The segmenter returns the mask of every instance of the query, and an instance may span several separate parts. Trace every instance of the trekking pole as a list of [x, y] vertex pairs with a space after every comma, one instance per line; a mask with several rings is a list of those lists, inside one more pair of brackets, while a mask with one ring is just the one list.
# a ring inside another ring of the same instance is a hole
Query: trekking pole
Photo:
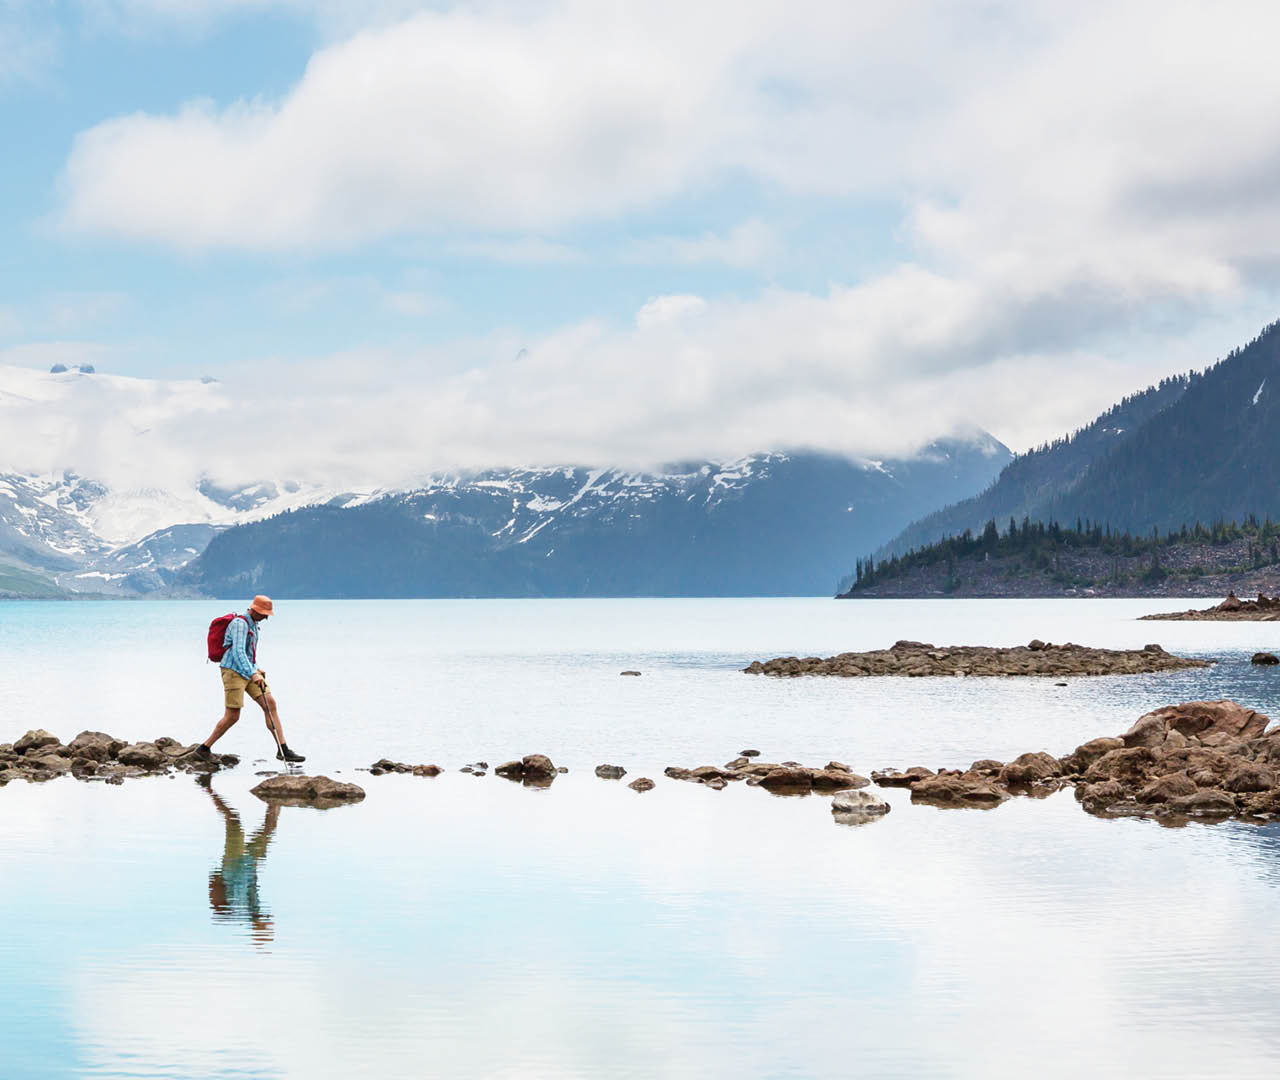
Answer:
[[284, 761], [287, 770], [290, 764], [284, 754], [283, 745], [280, 740], [273, 715], [272, 715], [270, 706], [265, 699], [266, 695], [265, 682], [263, 685], [263, 694], [265, 710], [267, 714], [267, 723], [270, 730], [277, 745], [279, 758]]

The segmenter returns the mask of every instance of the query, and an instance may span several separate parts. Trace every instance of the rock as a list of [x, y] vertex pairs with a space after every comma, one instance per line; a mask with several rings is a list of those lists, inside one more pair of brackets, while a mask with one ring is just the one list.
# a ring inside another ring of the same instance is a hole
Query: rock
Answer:
[[656, 785], [652, 779], [645, 777], [641, 777], [634, 780], [626, 786], [630, 789], [639, 792], [645, 792], [653, 789]]
[[1104, 812], [1127, 797], [1127, 788], [1117, 780], [1107, 780], [1098, 783], [1081, 785], [1076, 788], [1076, 796], [1086, 811], [1093, 813]]
[[1277, 787], [1277, 772], [1269, 766], [1252, 763], [1243, 763], [1235, 768], [1228, 777], [1224, 785], [1227, 792], [1234, 793], [1257, 793], [1266, 791]]
[[1157, 759], [1156, 753], [1148, 747], [1128, 747], [1108, 752], [1093, 762], [1085, 772], [1084, 779], [1089, 782], [1095, 782], [1112, 779], [1127, 782], [1145, 781], [1149, 776]]
[[1251, 658], [1251, 664], [1263, 666], [1272, 666], [1280, 664], [1280, 657], [1268, 652], [1260, 652], [1254, 654]]
[[691, 771], [689, 769], [673, 766], [669, 766], [664, 769], [664, 774], [670, 778], [680, 780], [688, 780], [693, 779]]
[[616, 780], [622, 778], [626, 773], [626, 769], [618, 765], [601, 764], [595, 768], [595, 775], [602, 779]]
[[100, 762], [113, 758], [128, 743], [105, 733], [85, 730], [79, 733], [68, 745], [68, 749], [76, 756], [84, 757]]
[[297, 805], [311, 805], [322, 807], [362, 800], [365, 796], [364, 790], [357, 785], [335, 781], [325, 776], [278, 775], [264, 780], [252, 789], [251, 793], [266, 801], [275, 801]]
[[494, 771], [499, 776], [510, 779], [520, 779], [523, 773], [523, 766], [521, 761], [510, 761], [496, 767]]
[[43, 754], [38, 751], [34, 753], [29, 753], [25, 756], [23, 767], [28, 769], [48, 772], [57, 775], [70, 771], [71, 767], [71, 760], [60, 755], [48, 754]]
[[1009, 794], [984, 778], [970, 774], [939, 776], [919, 781], [912, 788], [912, 801], [945, 807], [984, 806], [998, 805], [1009, 798]]
[[746, 749], [739, 752], [739, 756], [749, 758], [759, 757], [760, 753], [758, 750], [752, 749]]
[[981, 759], [973, 763], [970, 767], [968, 771], [979, 775], [988, 776], [997, 776], [1005, 767], [1005, 763], [994, 759]]
[[928, 779], [936, 775], [932, 770], [919, 766], [914, 766], [901, 773], [895, 770], [873, 771], [871, 777], [872, 782], [882, 787], [910, 787], [922, 780]]
[[722, 790], [727, 786], [727, 782], [722, 777], [714, 777], [704, 781], [704, 786], [708, 787], [714, 790]]
[[1104, 737], [1092, 739], [1081, 745], [1071, 754], [1061, 759], [1060, 763], [1066, 773], [1084, 773], [1092, 763], [1110, 751], [1123, 748], [1125, 743], [1121, 738]]
[[871, 792], [862, 790], [843, 790], [836, 793], [832, 800], [832, 812], [837, 814], [844, 813], [871, 816], [882, 816], [890, 812], [891, 806], [887, 801]]
[[1230, 700], [1188, 702], [1155, 710], [1141, 717], [1124, 737], [1126, 746], [1150, 745], [1155, 732], [1161, 732], [1159, 741], [1163, 741], [1163, 733], [1174, 728], [1185, 736], [1198, 738], [1204, 745], [1221, 744], [1252, 739], [1262, 736], [1269, 722], [1268, 717]]
[[812, 771], [801, 767], [780, 767], [769, 772], [760, 779], [760, 785], [771, 791], [799, 791], [812, 789]]
[[1165, 805], [1170, 812], [1188, 816], [1229, 816], [1235, 814], [1237, 809], [1235, 798], [1226, 792], [1219, 789], [1206, 789], [1184, 796], [1168, 800]]
[[432, 764], [421, 764], [413, 767], [411, 771], [413, 776], [420, 777], [434, 777], [439, 775], [442, 771], [439, 766]]
[[135, 766], [145, 769], [156, 769], [167, 763], [167, 757], [163, 751], [151, 743], [137, 743], [123, 746], [115, 756], [122, 764]]
[[1000, 781], [1005, 784], [1026, 785], [1052, 779], [1062, 775], [1063, 769], [1058, 760], [1046, 752], [1030, 752], [1021, 755], [1002, 769], [999, 774]]
[[1141, 789], [1136, 796], [1137, 801], [1144, 804], [1161, 803], [1196, 793], [1197, 785], [1184, 771], [1158, 777]]
[[638, 677], [642, 675], [641, 671], [633, 670], [625, 670], [620, 673], [623, 676]]
[[61, 745], [59, 739], [44, 729], [34, 729], [28, 731], [13, 744], [13, 750], [16, 754], [24, 755], [32, 751], [48, 747]]
[[848, 765], [837, 761], [831, 760], [823, 768], [827, 770], [833, 770], [847, 773], [852, 771]]
[[740, 756], [732, 761], [725, 764], [724, 767], [725, 770], [734, 771], [741, 770], [750, 764], [750, 758]]
[[843, 653], [829, 657], [779, 657], [766, 661], [753, 661], [744, 671], [748, 673], [787, 677], [810, 675], [853, 677], [874, 676], [900, 676], [913, 677], [971, 675], [1004, 676], [1048, 676], [1130, 674], [1210, 666], [1210, 661], [1174, 656], [1155, 645], [1139, 650], [1113, 650], [1069, 644], [1057, 646], [1036, 639], [1026, 646], [1007, 648], [980, 646], [952, 646], [940, 649], [925, 643], [898, 641], [891, 649]]
[[815, 790], [824, 791], [837, 791], [849, 789], [859, 789], [867, 787], [870, 783], [867, 778], [850, 772], [846, 769], [834, 769], [828, 768], [821, 770], [812, 770], [811, 775], [811, 785]]
[[547, 756], [539, 754], [525, 755], [522, 760], [523, 776], [534, 779], [550, 779], [557, 775], [557, 769]]

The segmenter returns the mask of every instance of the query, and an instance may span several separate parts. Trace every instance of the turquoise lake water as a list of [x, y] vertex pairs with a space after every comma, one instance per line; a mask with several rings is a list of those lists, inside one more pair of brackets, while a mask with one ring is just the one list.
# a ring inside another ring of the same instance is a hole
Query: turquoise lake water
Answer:
[[[1280, 828], [1233, 824], [1179, 828], [1086, 816], [1069, 793], [974, 812], [916, 806], [894, 789], [887, 818], [859, 828], [834, 824], [827, 797], [780, 798], [736, 784], [720, 792], [665, 779], [665, 765], [721, 764], [751, 746], [769, 760], [844, 761], [863, 774], [880, 767], [951, 766], [1043, 748], [1060, 755], [1089, 737], [1122, 732], [1145, 710], [1179, 700], [1231, 697], [1280, 718], [1280, 671], [1250, 666], [1254, 650], [1280, 650], [1280, 624], [1137, 623], [1137, 614], [1207, 601], [836, 601], [742, 600], [281, 602], [260, 647], [291, 743], [309, 756], [305, 770], [362, 784], [366, 801], [332, 810], [269, 808], [249, 793], [274, 746], [253, 708], [218, 747], [244, 759], [205, 788], [186, 776], [106, 786], [65, 780], [0, 789], [0, 1077], [713, 1077], [1272, 1076], [1280, 1065], [1280, 1021], [1269, 1001], [1280, 956]], [[217, 670], [203, 661], [204, 629], [227, 603], [8, 603], [0, 604], [0, 742], [42, 725], [66, 740], [86, 728], [133, 738], [202, 739], [222, 711]], [[1122, 679], [771, 680], [739, 673], [749, 660], [887, 646], [901, 637], [947, 644], [1019, 644], [1033, 638], [1119, 647], [1158, 641], [1171, 651], [1218, 659], [1213, 669]], [[571, 769], [545, 791], [456, 771], [478, 758], [495, 764], [536, 751]], [[446, 767], [435, 780], [356, 772], [382, 756]], [[621, 784], [591, 774], [602, 761], [628, 768]], [[659, 786], [640, 796], [623, 785], [644, 774]]]

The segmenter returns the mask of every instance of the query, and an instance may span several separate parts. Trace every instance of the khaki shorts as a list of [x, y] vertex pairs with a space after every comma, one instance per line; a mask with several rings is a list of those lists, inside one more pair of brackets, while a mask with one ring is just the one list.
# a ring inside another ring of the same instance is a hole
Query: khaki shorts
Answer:
[[220, 668], [224, 690], [225, 708], [242, 709], [244, 705], [244, 698], [246, 690], [251, 698], [255, 700], [259, 699], [267, 688], [264, 681], [262, 687], [245, 679], [236, 672], [228, 668]]

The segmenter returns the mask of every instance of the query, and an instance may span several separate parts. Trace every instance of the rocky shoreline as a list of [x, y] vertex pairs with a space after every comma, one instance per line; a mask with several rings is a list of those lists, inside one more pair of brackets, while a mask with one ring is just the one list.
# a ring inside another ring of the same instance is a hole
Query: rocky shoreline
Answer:
[[1204, 609], [1190, 609], [1180, 612], [1158, 613], [1141, 616], [1142, 621], [1280, 621], [1280, 596], [1272, 597], [1259, 593], [1256, 601], [1242, 600], [1236, 597], [1234, 593], [1229, 593], [1226, 599], [1217, 605]]
[[[839, 760], [812, 767], [796, 761], [763, 762], [757, 750], [747, 749], [723, 765], [668, 766], [665, 777], [718, 790], [738, 782], [780, 796], [833, 795], [831, 809], [839, 823], [861, 824], [884, 817], [891, 805], [867, 788], [909, 788], [911, 802], [945, 808], [994, 808], [1015, 797], [1041, 798], [1070, 786], [1086, 812], [1104, 817], [1151, 817], [1167, 824], [1235, 819], [1259, 822], [1280, 818], [1280, 728], [1270, 729], [1267, 716], [1229, 700], [1190, 702], [1163, 707], [1143, 715], [1122, 735], [1093, 738], [1060, 758], [1042, 750], [1026, 752], [1009, 762], [983, 758], [964, 768], [881, 769], [864, 777]], [[19, 779], [37, 783], [68, 775], [80, 781], [120, 784], [127, 779], [188, 773], [204, 777], [240, 763], [236, 754], [197, 756], [196, 747], [165, 738], [132, 744], [101, 732], [83, 731], [66, 746], [48, 731], [39, 728], [0, 748], [0, 787]], [[251, 791], [264, 800], [324, 808], [364, 799], [363, 788], [326, 777], [271, 773]], [[494, 774], [529, 787], [547, 787], [566, 770], [542, 754], [529, 754], [494, 768]], [[420, 777], [438, 776], [442, 770], [436, 765], [410, 765], [384, 758], [365, 770], [377, 775], [399, 773]], [[594, 769], [596, 777], [613, 783], [627, 775], [624, 766], [603, 764]], [[654, 789], [655, 781], [643, 776], [626, 785], [639, 793]], [[477, 762], [461, 771], [487, 776], [487, 763]]]
[[880, 786], [910, 788], [912, 802], [945, 807], [993, 808], [1016, 796], [1044, 797], [1070, 785], [1086, 812], [1105, 817], [1153, 817], [1173, 825], [1192, 820], [1220, 821], [1235, 818], [1257, 822], [1280, 818], [1280, 728], [1268, 731], [1269, 718], [1230, 700], [1181, 703], [1145, 713], [1124, 735], [1091, 739], [1060, 759], [1044, 751], [1028, 752], [1007, 763], [992, 759], [977, 760], [966, 769], [931, 769], [921, 766], [872, 773], [872, 780]]
[[778, 657], [767, 661], [755, 661], [742, 670], [746, 673], [785, 677], [811, 675], [849, 677], [896, 676], [910, 677], [953, 676], [1087, 676], [1149, 673], [1211, 666], [1212, 661], [1177, 656], [1166, 652], [1159, 644], [1149, 644], [1140, 650], [1113, 650], [1072, 644], [1054, 645], [1037, 639], [1024, 646], [1005, 648], [978, 646], [956, 646], [938, 647], [928, 643], [900, 640], [889, 649], [845, 653], [825, 658]]

